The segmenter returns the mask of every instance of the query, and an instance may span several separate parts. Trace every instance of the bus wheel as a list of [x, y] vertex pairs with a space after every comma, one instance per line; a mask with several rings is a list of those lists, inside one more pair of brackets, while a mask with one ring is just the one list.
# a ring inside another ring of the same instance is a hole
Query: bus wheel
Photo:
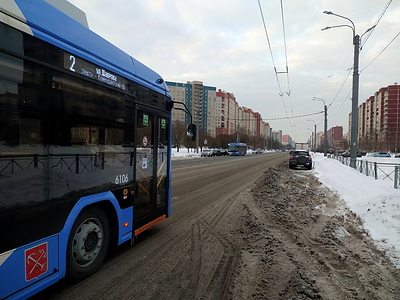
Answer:
[[106, 255], [108, 246], [110, 239], [110, 226], [107, 214], [102, 209], [94, 207], [90, 207], [82, 211], [77, 218], [73, 226], [69, 236], [67, 248], [66, 276], [73, 281], [79, 281], [88, 277], [97, 271], [100, 267]]

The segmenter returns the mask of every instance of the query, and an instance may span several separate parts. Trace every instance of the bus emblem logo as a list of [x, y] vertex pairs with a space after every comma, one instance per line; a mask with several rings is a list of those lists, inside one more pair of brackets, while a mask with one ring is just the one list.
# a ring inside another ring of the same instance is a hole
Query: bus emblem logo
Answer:
[[25, 250], [25, 280], [28, 281], [38, 277], [43, 274], [48, 270], [47, 243], [43, 243], [32, 248]]

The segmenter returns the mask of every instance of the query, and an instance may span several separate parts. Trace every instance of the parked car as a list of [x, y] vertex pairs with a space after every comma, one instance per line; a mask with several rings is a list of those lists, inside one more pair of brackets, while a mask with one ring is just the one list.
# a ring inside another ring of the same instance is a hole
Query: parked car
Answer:
[[[350, 151], [346, 151], [341, 154], [340, 155], [340, 156], [345, 157], [350, 157]], [[358, 157], [362, 157], [363, 153], [359, 152], [358, 150], [356, 156]]]
[[373, 153], [369, 156], [374, 157], [385, 157], [389, 158], [391, 157], [390, 153], [386, 152], [376, 152], [374, 153]]
[[211, 156], [221, 156], [221, 150], [216, 148], [212, 148], [214, 149], [211, 149]]
[[222, 156], [227, 156], [228, 154], [228, 150], [226, 149], [221, 149], [220, 151]]
[[208, 157], [212, 156], [212, 154], [211, 149], [203, 149], [201, 152], [201, 157]]
[[296, 150], [290, 155], [289, 162], [289, 168], [291, 169], [297, 167], [304, 167], [310, 170], [312, 169], [312, 158], [308, 151], [302, 150]]
[[261, 149], [257, 149], [253, 151], [253, 154], [262, 154], [262, 150]]

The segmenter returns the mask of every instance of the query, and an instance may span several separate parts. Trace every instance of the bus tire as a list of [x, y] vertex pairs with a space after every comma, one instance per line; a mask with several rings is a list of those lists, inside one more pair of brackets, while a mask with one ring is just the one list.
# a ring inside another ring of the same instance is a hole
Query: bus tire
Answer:
[[71, 281], [78, 282], [88, 277], [99, 270], [105, 258], [110, 240], [110, 226], [109, 219], [104, 210], [98, 207], [90, 207], [85, 209], [80, 213], [75, 221], [69, 236], [67, 247], [66, 264], [66, 275]]

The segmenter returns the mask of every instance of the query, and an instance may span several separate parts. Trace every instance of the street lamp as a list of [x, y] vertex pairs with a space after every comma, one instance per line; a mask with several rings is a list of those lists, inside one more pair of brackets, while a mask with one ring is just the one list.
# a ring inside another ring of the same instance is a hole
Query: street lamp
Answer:
[[316, 142], [316, 122], [313, 120], [307, 120], [313, 122], [314, 124], [314, 154], [316, 151], [316, 145], [317, 147]]
[[327, 154], [327, 121], [327, 107], [325, 102], [322, 98], [314, 97], [313, 96], [312, 100], [321, 101], [323, 101], [324, 105], [325, 118], [324, 121], [324, 155], [326, 158]]
[[313, 143], [314, 145], [314, 133], [313, 129], [309, 128], [306, 129], [310, 130], [311, 134], [311, 136], [309, 140], [307, 140], [307, 142], [311, 140], [310, 144], [308, 145], [311, 145], [310, 151], [314, 148]]
[[270, 127], [270, 151], [272, 151], [272, 140], [273, 142], [272, 135], [272, 127]]
[[[350, 148], [350, 166], [356, 169], [356, 164], [358, 136], [358, 106], [359, 84], [359, 63], [360, 41], [360, 36], [355, 34], [355, 26], [352, 20], [348, 18], [334, 13], [330, 11], [324, 11], [325, 14], [332, 15], [348, 20], [352, 25], [340, 25], [327, 27], [322, 29], [323, 30], [340, 27], [350, 27], [353, 32], [354, 58], [353, 76], [352, 101], [351, 141]], [[372, 30], [376, 26], [373, 26], [367, 30], [364, 34]]]

